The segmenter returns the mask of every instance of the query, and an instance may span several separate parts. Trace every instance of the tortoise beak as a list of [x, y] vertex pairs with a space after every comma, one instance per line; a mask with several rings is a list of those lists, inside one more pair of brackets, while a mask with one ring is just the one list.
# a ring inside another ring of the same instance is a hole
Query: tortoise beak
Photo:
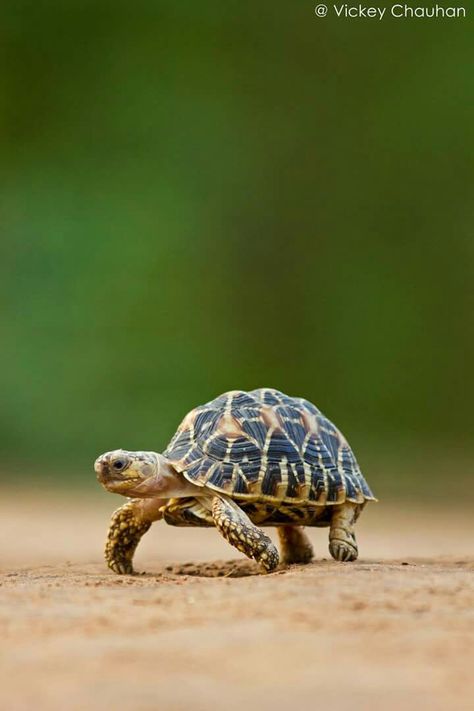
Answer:
[[94, 465], [94, 469], [97, 475], [97, 479], [102, 483], [104, 483], [110, 473], [109, 464], [107, 458], [100, 456], [95, 461]]

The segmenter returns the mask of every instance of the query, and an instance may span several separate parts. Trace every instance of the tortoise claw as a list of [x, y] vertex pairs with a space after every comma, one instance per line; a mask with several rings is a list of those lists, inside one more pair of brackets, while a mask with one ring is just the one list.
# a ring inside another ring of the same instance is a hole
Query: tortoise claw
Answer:
[[338, 561], [347, 562], [356, 560], [358, 556], [358, 552], [357, 547], [353, 545], [348, 542], [336, 539], [332, 539], [329, 544], [329, 550], [331, 555], [334, 559]]
[[117, 574], [122, 575], [134, 575], [136, 574], [131, 563], [127, 561], [122, 561], [112, 560], [107, 562], [108, 566], [111, 570]]

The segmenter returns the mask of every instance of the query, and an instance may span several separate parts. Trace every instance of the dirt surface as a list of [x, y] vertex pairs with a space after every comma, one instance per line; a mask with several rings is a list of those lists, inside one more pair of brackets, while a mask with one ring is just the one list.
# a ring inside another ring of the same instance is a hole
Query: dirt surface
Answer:
[[175, 711], [216, 709], [320, 709], [349, 710], [474, 709], [474, 522], [471, 511], [377, 505], [368, 507], [357, 526], [361, 560], [343, 565], [328, 559], [326, 529], [310, 531], [318, 558], [310, 566], [294, 566], [265, 576], [233, 550], [213, 530], [175, 529], [158, 522], [143, 539], [135, 564], [145, 575], [119, 577], [105, 570], [101, 554], [108, 517], [119, 500], [106, 495], [67, 497], [40, 492], [35, 496], [12, 493], [0, 503], [0, 605], [1, 663], [0, 708], [10, 710], [111, 709]]

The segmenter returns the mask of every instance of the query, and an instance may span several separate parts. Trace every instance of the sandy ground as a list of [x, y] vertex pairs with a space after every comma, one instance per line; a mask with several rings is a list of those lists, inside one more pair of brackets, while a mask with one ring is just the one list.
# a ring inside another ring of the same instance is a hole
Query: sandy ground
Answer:
[[0, 503], [0, 613], [1, 665], [0, 708], [8, 710], [107, 709], [160, 710], [256, 709], [417, 710], [474, 709], [474, 519], [468, 507], [461, 511], [376, 504], [367, 508], [357, 526], [361, 558], [357, 563], [340, 564], [328, 559], [326, 530], [310, 531], [318, 558], [313, 564], [261, 575], [211, 530], [172, 528], [161, 523], [155, 525], [142, 542], [135, 565], [147, 574], [121, 578], [107, 571], [102, 561], [102, 545], [109, 515], [119, 501], [106, 494], [65, 496], [44, 493], [29, 497], [12, 493]]

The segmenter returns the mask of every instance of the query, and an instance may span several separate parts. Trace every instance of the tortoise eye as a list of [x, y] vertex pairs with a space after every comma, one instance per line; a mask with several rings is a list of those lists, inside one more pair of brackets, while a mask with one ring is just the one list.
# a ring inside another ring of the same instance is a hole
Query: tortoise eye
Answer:
[[119, 471], [125, 468], [126, 464], [125, 460], [121, 459], [117, 459], [113, 464], [113, 468], [118, 471]]

